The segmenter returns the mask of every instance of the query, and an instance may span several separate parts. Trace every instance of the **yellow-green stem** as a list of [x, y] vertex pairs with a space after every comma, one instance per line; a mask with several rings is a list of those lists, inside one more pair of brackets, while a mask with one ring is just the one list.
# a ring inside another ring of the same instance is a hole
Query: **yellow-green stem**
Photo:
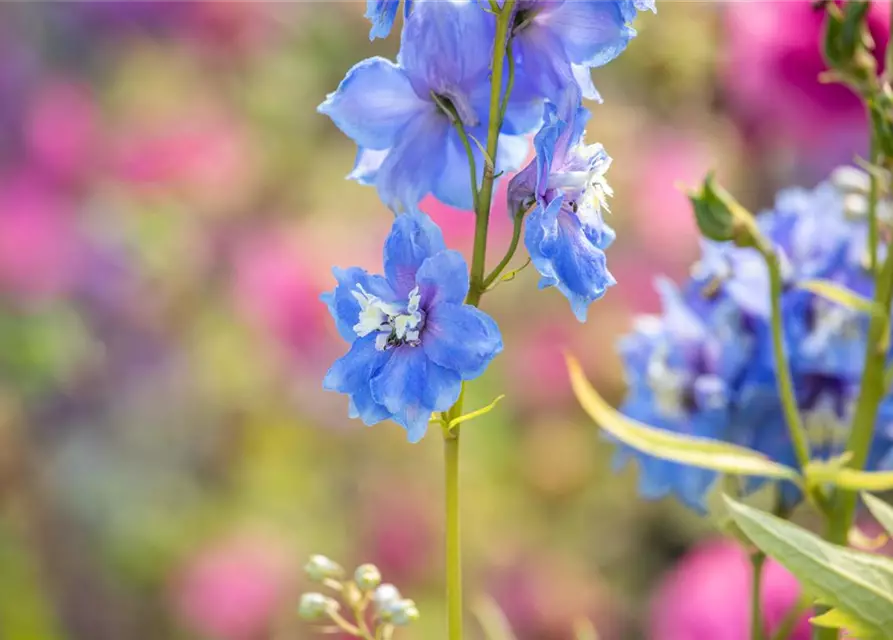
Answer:
[[[868, 234], [868, 251], [870, 270], [873, 278], [877, 278], [878, 268], [878, 248], [879, 242], [878, 219], [878, 205], [879, 189], [878, 178], [874, 170], [869, 173], [870, 184], [868, 210], [868, 221], [869, 225]], [[870, 162], [874, 165], [877, 161], [877, 134], [873, 131], [871, 135], [870, 156]], [[870, 122], [871, 116], [870, 111], [867, 115]]]
[[[484, 174], [481, 186], [477, 189], [475, 171], [471, 171], [471, 186], [475, 199], [475, 209], [476, 219], [469, 292], [466, 299], [467, 304], [478, 306], [486, 287], [484, 283], [485, 279], [487, 236], [495, 175], [494, 165], [498, 150], [498, 140], [504, 114], [504, 101], [509, 100], [508, 91], [503, 95], [502, 87], [509, 33], [515, 0], [506, 0], [497, 17], [497, 24], [493, 50], [489, 121]], [[456, 427], [452, 431], [445, 427], [443, 431], [444, 441], [446, 530], [445, 535], [447, 616], [449, 640], [463, 640], [463, 611], [460, 512], [459, 462], [460, 429]], [[458, 401], [447, 413], [446, 424], [462, 414], [465, 386], [464, 382]], [[474, 159], [467, 143], [466, 149], [471, 167]]]
[[767, 246], [759, 247], [769, 271], [771, 303], [771, 326], [773, 350], [778, 388], [785, 418], [798, 463], [802, 470], [806, 468], [810, 459], [810, 453], [807, 435], [801, 419], [796, 398], [788, 359], [785, 350], [782, 320], [781, 300], [783, 289], [783, 283], [779, 259], [773, 248]]
[[516, 212], [513, 224], [513, 233], [511, 241], [507, 251], [502, 260], [484, 280], [482, 285], [485, 291], [491, 286], [502, 273], [512, 259], [519, 245], [523, 224], [523, 214]]
[[763, 571], [766, 559], [765, 554], [759, 551], [754, 551], [750, 557], [752, 570], [750, 610], [751, 612], [750, 625], [750, 640], [764, 640], [762, 613], [761, 612], [761, 587]]

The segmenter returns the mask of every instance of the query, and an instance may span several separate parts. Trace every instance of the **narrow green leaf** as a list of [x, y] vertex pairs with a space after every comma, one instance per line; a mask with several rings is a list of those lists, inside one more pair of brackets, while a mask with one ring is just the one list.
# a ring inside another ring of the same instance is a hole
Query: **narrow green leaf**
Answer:
[[847, 637], [856, 640], [872, 640], [880, 637], [870, 627], [866, 627], [861, 621], [845, 613], [839, 609], [832, 609], [822, 614], [809, 619], [810, 623], [815, 626], [846, 631]]
[[893, 472], [887, 471], [867, 471], [821, 462], [814, 462], [808, 466], [805, 474], [809, 482], [815, 484], [829, 484], [852, 491], [867, 491], [878, 492], [893, 489]]
[[448, 428], [450, 430], [463, 423], [486, 414], [493, 410], [500, 401], [506, 397], [502, 394], [497, 397], [487, 406], [464, 415], [457, 417], [450, 421]]
[[599, 640], [600, 637], [593, 623], [588, 619], [584, 618], [576, 621], [574, 625], [575, 640]]
[[884, 501], [868, 493], [862, 493], [862, 498], [870, 512], [889, 535], [893, 536], [893, 507]]
[[622, 442], [643, 453], [659, 458], [725, 473], [790, 480], [799, 483], [800, 477], [794, 469], [777, 463], [760, 453], [744, 447], [710, 439], [679, 434], [652, 427], [625, 417], [610, 406], [590, 385], [576, 359], [568, 355], [566, 359], [573, 389], [578, 400], [586, 412], [599, 426]]
[[859, 622], [860, 629], [869, 631], [872, 635], [867, 637], [888, 640], [893, 639], [893, 561], [881, 556], [869, 554], [830, 544], [812, 533], [777, 517], [740, 503], [723, 496], [731, 514], [743, 531], [758, 548], [775, 559], [799, 579], [807, 592], [814, 594], [849, 618]]
[[505, 615], [496, 602], [490, 596], [483, 596], [476, 599], [472, 604], [472, 612], [480, 625], [487, 640], [516, 640], [512, 631]]
[[827, 280], [808, 280], [797, 283], [797, 287], [815, 294], [830, 301], [845, 307], [870, 315], [885, 317], [886, 313], [882, 307], [872, 300], [862, 296], [849, 289]]

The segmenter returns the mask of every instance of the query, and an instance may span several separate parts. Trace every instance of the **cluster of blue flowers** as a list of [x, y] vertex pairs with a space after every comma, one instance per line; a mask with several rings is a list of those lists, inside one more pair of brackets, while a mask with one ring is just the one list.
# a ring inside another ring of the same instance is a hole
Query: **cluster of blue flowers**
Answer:
[[[630, 391], [622, 410], [628, 416], [662, 429], [732, 442], [755, 449], [784, 464], [798, 466], [776, 387], [776, 369], [771, 345], [769, 277], [767, 267], [757, 250], [704, 240], [701, 260], [694, 266], [691, 277], [681, 289], [665, 279], [656, 283], [663, 302], [663, 315], [638, 318], [633, 332], [621, 342]], [[831, 281], [870, 298], [875, 287], [869, 272], [867, 206], [868, 176], [853, 168], [843, 168], [813, 190], [791, 189], [779, 193], [774, 208], [756, 217], [761, 234], [773, 243], [780, 257], [785, 288], [782, 297], [783, 332], [799, 408], [803, 416], [813, 458], [828, 459], [844, 452], [862, 372], [869, 320], [864, 313], [829, 301], [797, 286], [801, 282], [818, 279]], [[655, 459], [623, 447], [616, 453], [619, 465], [634, 456], [640, 461], [640, 492], [649, 499], [674, 494], [690, 507], [703, 511], [705, 495], [716, 478], [716, 473]], [[888, 396], [882, 405], [867, 468], [888, 468], [893, 435], [893, 396]], [[782, 497], [789, 506], [801, 497], [794, 485], [782, 485]], [[881, 214], [889, 218], [890, 208], [882, 201]]]
[[[536, 158], [512, 180], [509, 190], [510, 215], [525, 216], [525, 243], [544, 287], [555, 287], [568, 298], [577, 317], [583, 322], [589, 305], [616, 282], [608, 271], [604, 252], [615, 236], [601, 218], [611, 191], [604, 176], [611, 160], [601, 146], [583, 144], [583, 128], [590, 114], [582, 106], [582, 98], [599, 99], [589, 69], [607, 63], [623, 51], [635, 33], [630, 24], [640, 10], [654, 10], [654, 0], [519, 0], [512, 5], [506, 42], [497, 42], [497, 11], [508, 11], [500, 2], [479, 0], [406, 0], [401, 45], [396, 63], [376, 56], [356, 64], [319, 108], [358, 146], [357, 161], [348, 178], [375, 187], [382, 201], [398, 215], [384, 249], [385, 277], [371, 276], [359, 269], [335, 270], [338, 287], [325, 299], [351, 351], [334, 365], [325, 379], [326, 388], [349, 394], [351, 415], [369, 424], [392, 418], [408, 430], [411, 442], [422, 438], [432, 412], [447, 410], [457, 399], [461, 382], [479, 376], [501, 348], [500, 332], [490, 317], [463, 303], [469, 287], [468, 269], [459, 254], [446, 250], [436, 225], [417, 209], [420, 201], [431, 193], [442, 202], [467, 211], [475, 207], [469, 156], [473, 157], [478, 184], [483, 178], [486, 160], [493, 160], [495, 175], [518, 170], [529, 155], [529, 135], [535, 133]], [[490, 130], [491, 62], [494, 47], [506, 47], [511, 77], [503, 77], [497, 157], [485, 159], [483, 148]], [[399, 0], [368, 0], [366, 14], [372, 24], [370, 39], [388, 36], [400, 10]]]

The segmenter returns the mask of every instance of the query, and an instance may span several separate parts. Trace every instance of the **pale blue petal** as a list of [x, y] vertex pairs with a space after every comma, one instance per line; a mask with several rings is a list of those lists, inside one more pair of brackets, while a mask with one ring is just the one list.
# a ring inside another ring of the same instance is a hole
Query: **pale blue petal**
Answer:
[[383, 254], [384, 270], [388, 282], [399, 299], [405, 298], [416, 285], [416, 276], [422, 264], [430, 257], [446, 249], [441, 229], [423, 212], [416, 212], [397, 216], [385, 244]]
[[636, 32], [630, 25], [621, 7], [618, 2], [595, 1], [591, 2], [569, 1], [540, 18], [542, 24], [548, 26], [562, 41], [570, 62], [587, 66], [600, 66], [614, 59], [624, 50]]
[[582, 65], [576, 65], [572, 64], [572, 71], [575, 79], [581, 91], [582, 97], [586, 99], [602, 103], [603, 99], [594, 84], [592, 78], [592, 74], [590, 68]]
[[359, 146], [370, 149], [387, 149], [395, 145], [409, 122], [431, 104], [420, 99], [413, 90], [411, 83], [402, 69], [390, 61], [377, 56], [360, 62], [350, 70], [335, 92], [331, 93], [318, 109], [322, 113], [329, 116], [338, 127]]
[[435, 363], [459, 373], [463, 380], [471, 380], [482, 374], [493, 358], [501, 352], [503, 347], [501, 335], [495, 321], [482, 311], [469, 305], [455, 304], [441, 304], [429, 309], [422, 341], [425, 352]]
[[444, 170], [446, 159], [445, 151], [451, 124], [444, 115], [437, 112], [432, 103], [430, 110], [414, 117], [403, 132], [399, 141], [390, 151], [379, 169], [376, 182], [379, 195], [384, 203], [396, 212], [409, 211], [415, 208], [422, 199], [433, 190]]
[[367, 186], [375, 184], [379, 168], [388, 154], [390, 150], [373, 150], [360, 147], [357, 152], [357, 156], [355, 162], [355, 166], [347, 178]]
[[[444, 163], [433, 190], [434, 196], [443, 203], [455, 208], [467, 211], [473, 210], [474, 206], [473, 194], [468, 159], [468, 154], [457, 132], [454, 127], [450, 129], [445, 147], [442, 152], [444, 156]], [[480, 184], [482, 179], [484, 166], [483, 153], [474, 143], [470, 141], [476, 168], [476, 183]]]
[[516, 62], [516, 83], [523, 95], [537, 95], [559, 103], [562, 95], [568, 88], [576, 85], [575, 77], [560, 34], [549, 28], [539, 26], [535, 24], [522, 32], [515, 38], [514, 47]]
[[361, 286], [369, 293], [387, 301], [395, 301], [394, 293], [384, 277], [369, 274], [363, 269], [356, 267], [342, 269], [335, 267], [333, 272], [338, 284], [334, 290], [323, 294], [321, 298], [328, 307], [329, 311], [336, 323], [337, 328], [342, 338], [348, 342], [352, 342], [358, 337], [353, 328], [358, 320], [360, 309], [359, 305], [353, 294]]
[[386, 407], [396, 421], [407, 429], [410, 442], [416, 442], [423, 437], [432, 411], [446, 411], [457, 401], [461, 387], [461, 380], [457, 374], [440, 367], [429, 360], [422, 348], [403, 346], [391, 351], [392, 355], [386, 364], [371, 381], [372, 394], [376, 401]]
[[[404, 28], [399, 60], [419, 93], [432, 91], [440, 95], [455, 98], [456, 91], [464, 94], [487, 79], [495, 30], [495, 19], [475, 2], [436, 1], [419, 3], [407, 20]], [[487, 114], [478, 114], [482, 119]]]
[[366, 425], [371, 425], [390, 417], [391, 412], [375, 400], [372, 394], [370, 381], [383, 368], [390, 357], [391, 352], [376, 350], [375, 345], [376, 336], [371, 335], [358, 339], [352, 344], [349, 352], [334, 363], [325, 376], [323, 383], [324, 389], [347, 394], [350, 398], [351, 417], [360, 417]]
[[462, 304], [469, 290], [469, 274], [466, 262], [461, 253], [453, 250], [444, 250], [426, 259], [419, 268], [416, 277], [416, 282], [420, 289], [421, 299], [421, 306], [424, 310], [443, 303]]

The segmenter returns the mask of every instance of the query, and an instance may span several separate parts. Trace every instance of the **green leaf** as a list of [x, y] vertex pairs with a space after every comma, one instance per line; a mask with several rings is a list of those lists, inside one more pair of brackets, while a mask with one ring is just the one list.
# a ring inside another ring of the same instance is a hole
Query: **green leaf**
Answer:
[[743, 531], [758, 548], [775, 559], [799, 579], [807, 592], [814, 594], [849, 618], [859, 622], [859, 631], [867, 631], [880, 640], [893, 640], [893, 561], [881, 556], [869, 554], [830, 544], [812, 533], [777, 517], [724, 497], [731, 514]]
[[880, 637], [871, 628], [867, 627], [859, 620], [845, 613], [839, 609], [832, 609], [820, 615], [810, 618], [809, 622], [815, 626], [846, 631], [848, 635], [845, 637], [855, 640], [873, 640]]
[[884, 501], [868, 493], [862, 493], [862, 498], [870, 512], [889, 535], [893, 536], [893, 507]]
[[487, 640], [516, 640], [505, 615], [496, 602], [490, 596], [483, 596], [476, 599], [472, 604], [472, 612], [477, 619], [482, 629]]
[[740, 475], [784, 479], [799, 483], [801, 478], [794, 469], [777, 463], [760, 453], [747, 448], [711, 439], [679, 434], [649, 426], [624, 416], [611, 407], [590, 385], [576, 359], [568, 355], [566, 359], [574, 393], [587, 414], [606, 431], [627, 445], [641, 452], [658, 458], [720, 472]]
[[855, 469], [832, 463], [817, 461], [809, 464], [805, 473], [810, 484], [829, 484], [852, 491], [870, 491], [877, 492], [893, 489], [893, 472], [885, 471], [867, 471]]
[[815, 294], [825, 299], [845, 307], [870, 315], [881, 317], [887, 316], [883, 307], [872, 300], [862, 296], [849, 289], [827, 280], [808, 280], [797, 283], [797, 287]]
[[448, 425], [448, 429], [451, 430], [463, 423], [486, 414], [493, 410], [500, 401], [505, 398], [504, 394], [497, 396], [488, 406], [452, 419]]

